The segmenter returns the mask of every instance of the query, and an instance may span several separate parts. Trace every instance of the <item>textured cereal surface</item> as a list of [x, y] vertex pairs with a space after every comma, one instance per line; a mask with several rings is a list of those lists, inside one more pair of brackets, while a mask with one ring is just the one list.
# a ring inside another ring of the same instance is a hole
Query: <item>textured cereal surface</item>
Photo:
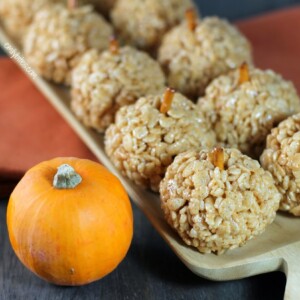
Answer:
[[35, 13], [48, 4], [55, 3], [63, 3], [66, 1], [60, 0], [0, 0], [0, 12], [1, 22], [2, 20], [6, 29], [12, 36], [18, 40], [21, 40], [32, 21]]
[[168, 168], [165, 176], [160, 185], [161, 204], [166, 220], [178, 233], [187, 245], [193, 246], [203, 253], [216, 253], [221, 254], [228, 249], [233, 249], [243, 245], [249, 240], [263, 232], [268, 224], [273, 223], [281, 196], [274, 185], [274, 181], [270, 173], [262, 169], [258, 162], [242, 154], [237, 149], [224, 149], [224, 170], [222, 171], [214, 166], [209, 157], [209, 153], [206, 149], [199, 152], [191, 151], [178, 155]]
[[283, 196], [283, 198], [280, 204], [280, 209], [283, 211], [288, 211], [296, 216], [300, 216], [300, 114], [297, 114], [280, 123], [276, 128], [272, 129], [271, 134], [268, 135], [266, 148], [263, 153], [260, 159], [262, 165], [266, 170], [270, 171], [274, 178], [277, 187]]
[[156, 48], [159, 44], [164, 33], [172, 27], [179, 23], [184, 17], [186, 10], [195, 6], [192, 0], [143, 0], [145, 1], [137, 0], [118, 0], [112, 11], [111, 18], [119, 36], [127, 43], [145, 50]]
[[214, 17], [205, 18], [197, 24], [195, 31], [191, 31], [188, 27], [185, 21], [165, 35], [159, 50], [159, 61], [166, 71], [168, 75], [168, 84], [182, 93], [194, 99], [203, 95], [206, 87], [214, 78], [228, 71], [237, 67], [245, 61], [251, 63], [251, 48], [249, 43], [245, 37], [235, 27], [224, 20]]
[[198, 106], [201, 111], [205, 113], [206, 117], [210, 120], [217, 135], [218, 141], [232, 148], [237, 148], [244, 153], [256, 158], [260, 155], [264, 147], [265, 141], [272, 128], [285, 118], [300, 111], [300, 101], [296, 91], [292, 83], [284, 80], [281, 76], [270, 70], [264, 71], [258, 69], [250, 68], [249, 72], [251, 80], [242, 84], [238, 84], [239, 70], [233, 71], [228, 74], [215, 79], [208, 87], [204, 98], [199, 99]]
[[29, 64], [41, 75], [48, 79], [58, 83], [70, 84], [71, 75], [71, 71], [77, 64], [83, 53], [92, 48], [103, 50], [108, 47], [109, 39], [112, 34], [112, 28], [100, 15], [94, 12], [91, 6], [84, 6], [71, 10], [61, 5], [55, 5], [50, 8], [39, 11], [36, 15], [34, 21], [28, 30], [24, 43], [24, 50], [25, 56]]
[[78, 118], [82, 120], [84, 124], [97, 130], [102, 133], [110, 124], [114, 122], [115, 113], [121, 107], [125, 105], [131, 104], [141, 97], [150, 94], [155, 94], [160, 93], [164, 90], [165, 82], [165, 77], [158, 63], [147, 54], [127, 46], [119, 49], [118, 55], [108, 50], [100, 53], [95, 50], [91, 50], [85, 54], [79, 64], [75, 69], [72, 76], [72, 99], [71, 106]]
[[192, 149], [211, 148], [215, 143], [215, 135], [211, 130], [208, 124], [200, 112], [195, 109], [195, 105], [180, 94], [176, 93], [171, 107], [166, 114], [160, 113], [161, 100], [162, 96], [149, 96], [139, 99], [135, 104], [123, 107], [117, 112], [115, 124], [112, 124], [107, 130], [105, 136], [105, 148], [106, 152], [116, 167], [126, 176], [140, 186], [156, 191], [168, 165], [172, 163], [174, 157], [180, 153]]

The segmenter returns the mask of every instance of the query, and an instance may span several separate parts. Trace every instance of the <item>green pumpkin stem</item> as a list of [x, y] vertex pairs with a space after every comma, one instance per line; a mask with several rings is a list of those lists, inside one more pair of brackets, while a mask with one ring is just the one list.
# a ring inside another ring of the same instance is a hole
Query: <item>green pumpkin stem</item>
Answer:
[[73, 189], [81, 183], [82, 179], [82, 177], [78, 174], [75, 171], [71, 166], [67, 164], [64, 164], [60, 166], [59, 165], [57, 173], [55, 175], [53, 180], [53, 184], [54, 188], [59, 189]]

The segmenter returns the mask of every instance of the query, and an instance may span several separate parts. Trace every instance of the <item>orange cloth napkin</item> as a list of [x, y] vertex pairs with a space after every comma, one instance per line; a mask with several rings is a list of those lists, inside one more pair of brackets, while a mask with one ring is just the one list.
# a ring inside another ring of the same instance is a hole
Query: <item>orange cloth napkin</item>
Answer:
[[263, 69], [270, 68], [279, 73], [286, 79], [293, 81], [299, 93], [300, 93], [300, 6], [296, 6], [296, 7], [271, 13], [247, 20], [239, 22], [237, 24], [241, 31], [246, 35], [253, 45], [255, 65]]
[[46, 160], [59, 156], [72, 156], [97, 160], [94, 156], [68, 125], [35, 87], [22, 71], [8, 58], [0, 58], [0, 199], [8, 196], [14, 186], [23, 175], [27, 169], [40, 162]]
[[[1, 58], [0, 63], [0, 190], [0, 197], [6, 195], [27, 169], [39, 162], [58, 156], [74, 156], [83, 158], [96, 159], [67, 124], [44, 98], [20, 69], [9, 58]], [[237, 25], [253, 44], [256, 65], [262, 68], [271, 68], [280, 73], [286, 78], [292, 80], [300, 92], [300, 41], [299, 37], [300, 19], [300, 6], [295, 8], [276, 12], [240, 22]]]

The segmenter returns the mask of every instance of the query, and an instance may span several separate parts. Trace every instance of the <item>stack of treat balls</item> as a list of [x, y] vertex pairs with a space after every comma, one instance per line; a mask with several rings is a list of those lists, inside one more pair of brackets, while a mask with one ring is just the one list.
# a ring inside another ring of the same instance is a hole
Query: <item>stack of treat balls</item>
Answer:
[[76, 116], [83, 124], [99, 133], [99, 139], [103, 137], [106, 153], [120, 173], [138, 186], [160, 193], [162, 210], [167, 222], [176, 230], [185, 243], [196, 248], [199, 252], [221, 254], [230, 249], [242, 246], [248, 241], [264, 232], [268, 225], [274, 221], [278, 209], [300, 217], [300, 100], [294, 85], [272, 70], [262, 70], [254, 66], [251, 47], [246, 37], [234, 26], [227, 21], [216, 17], [202, 17], [192, 0], [159, 0], [69, 1], [67, 6], [65, 1], [29, 0], [2, 0], [0, 7], [1, 22], [10, 35], [22, 42], [25, 58], [38, 74], [51, 81], [71, 88], [71, 100], [70, 107]]

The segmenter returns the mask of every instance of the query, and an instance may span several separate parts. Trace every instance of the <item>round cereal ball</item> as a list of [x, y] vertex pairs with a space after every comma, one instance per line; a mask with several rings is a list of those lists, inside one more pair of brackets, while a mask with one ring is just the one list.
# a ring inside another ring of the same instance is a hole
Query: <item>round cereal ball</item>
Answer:
[[213, 150], [188, 151], [177, 156], [174, 161], [168, 168], [165, 176], [160, 185], [161, 204], [166, 221], [175, 229], [186, 244], [197, 248], [200, 253], [213, 253], [221, 254], [228, 249], [233, 249], [241, 246], [251, 239], [265, 231], [267, 225], [273, 222], [280, 202], [281, 195], [276, 188], [271, 174], [260, 167], [259, 162], [244, 155], [237, 149], [229, 149], [217, 148]]
[[114, 122], [115, 113], [122, 106], [134, 103], [137, 99], [148, 94], [156, 94], [162, 92], [165, 86], [165, 77], [158, 63], [147, 54], [127, 46], [117, 49], [113, 48], [104, 52], [100, 53], [96, 50], [91, 50], [85, 54], [72, 74], [72, 93], [71, 107], [76, 115], [86, 126], [91, 127], [102, 133], [110, 124]]
[[105, 136], [105, 148], [106, 152], [116, 167], [126, 176], [140, 186], [146, 188], [150, 188], [154, 191], [158, 191], [158, 186], [164, 175], [167, 166], [171, 164], [176, 155], [189, 149], [194, 149], [209, 148], [215, 146], [215, 136], [209, 125], [192, 102], [183, 96], [168, 89], [164, 95], [142, 97], [135, 104], [123, 107], [117, 112], [115, 124], [110, 125], [107, 130]]
[[28, 27], [31, 23], [35, 14], [42, 8], [49, 4], [60, 3], [66, 2], [62, 0], [0, 0], [0, 16], [4, 26], [8, 33], [14, 38], [18, 41], [21, 41]]
[[111, 13], [111, 18], [114, 26], [118, 34], [124, 41], [126, 43], [142, 49], [151, 51], [156, 49], [160, 43], [162, 37], [165, 32], [180, 22], [184, 17], [186, 10], [195, 6], [192, 0], [143, 0], [145, 1], [137, 0], [118, 0]]
[[280, 206], [280, 210], [288, 212], [296, 216], [300, 217], [300, 114], [293, 115], [279, 124], [278, 127], [274, 128], [268, 136], [267, 141], [266, 148], [260, 158], [262, 166], [272, 174], [276, 185], [283, 197]]
[[245, 37], [239, 32], [237, 28], [225, 21], [216, 17], [208, 17], [201, 21], [197, 20], [194, 21], [195, 25], [191, 24], [191, 20], [184, 21], [165, 35], [159, 50], [159, 61], [165, 70], [168, 77], [168, 84], [193, 99], [203, 95], [206, 87], [214, 78], [235, 68], [245, 61], [251, 63], [251, 48], [249, 43]]
[[237, 148], [242, 152], [255, 158], [258, 158], [264, 147], [266, 138], [272, 128], [285, 118], [300, 111], [300, 101], [296, 91], [292, 83], [284, 80], [281, 76], [270, 70], [265, 71], [247, 66], [245, 63], [240, 68], [216, 79], [207, 87], [204, 98], [199, 99], [198, 106], [210, 121], [216, 133], [218, 142], [222, 143], [228, 147]]
[[84, 52], [92, 48], [103, 50], [107, 48], [109, 44], [109, 39], [112, 34], [112, 27], [98, 14], [94, 12], [92, 6], [86, 6], [71, 8], [58, 4], [53, 6], [43, 9], [37, 13], [32, 24], [29, 28], [24, 41], [24, 54], [29, 64], [41, 75], [47, 79], [59, 83], [70, 84], [71, 76], [71, 71], [77, 64]]

